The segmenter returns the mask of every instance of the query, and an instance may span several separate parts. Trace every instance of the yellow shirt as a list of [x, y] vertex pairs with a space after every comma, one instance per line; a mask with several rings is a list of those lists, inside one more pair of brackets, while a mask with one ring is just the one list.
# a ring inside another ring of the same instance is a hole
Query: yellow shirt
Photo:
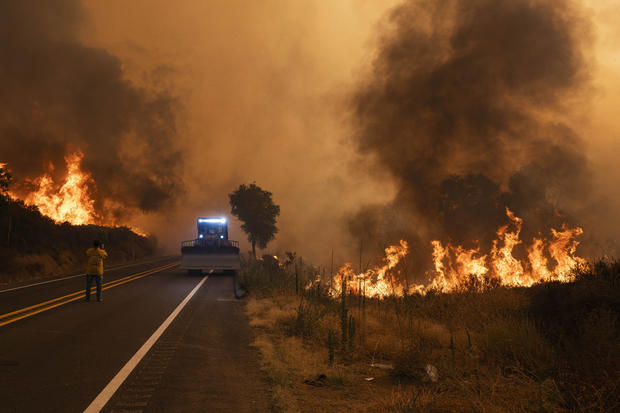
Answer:
[[86, 252], [88, 259], [86, 269], [86, 273], [93, 275], [97, 274], [99, 275], [103, 275], [103, 259], [107, 258], [107, 254], [105, 250], [98, 248], [90, 247]]

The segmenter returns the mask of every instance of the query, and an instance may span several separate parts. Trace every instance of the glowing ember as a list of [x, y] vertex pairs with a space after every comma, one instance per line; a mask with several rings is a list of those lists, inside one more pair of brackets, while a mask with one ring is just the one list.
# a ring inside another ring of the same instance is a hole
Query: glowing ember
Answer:
[[33, 181], [36, 189], [23, 199], [26, 204], [36, 206], [40, 212], [58, 222], [68, 222], [76, 225], [95, 224], [101, 221], [101, 217], [96, 214], [94, 207], [94, 202], [89, 195], [89, 190], [94, 187], [94, 182], [89, 174], [82, 171], [80, 165], [84, 155], [80, 152], [76, 152], [65, 157], [67, 173], [64, 183], [59, 188], [53, 181], [50, 175], [46, 174]]
[[[564, 224], [561, 232], [551, 228], [552, 239], [547, 241], [535, 237], [527, 249], [527, 260], [521, 261], [513, 256], [513, 249], [523, 242], [519, 238], [523, 221], [506, 207], [506, 213], [511, 223], [497, 229], [497, 237], [489, 254], [481, 255], [479, 248], [466, 249], [461, 246], [444, 245], [438, 240], [432, 240], [434, 269], [426, 273], [432, 278], [427, 285], [416, 284], [405, 286], [394, 270], [402, 258], [408, 254], [408, 244], [401, 239], [400, 244], [386, 249], [385, 264], [381, 266], [359, 274], [355, 273], [351, 264], [345, 264], [335, 276], [329, 293], [333, 297], [340, 296], [344, 285], [351, 294], [381, 298], [392, 295], [399, 296], [416, 293], [425, 294], [430, 291], [451, 292], [470, 287], [480, 288], [493, 285], [516, 286], [531, 286], [537, 283], [553, 281], [568, 282], [572, 280], [572, 269], [577, 266], [586, 264], [586, 260], [574, 255], [579, 242], [575, 239], [584, 232], [581, 228], [568, 229]], [[555, 261], [555, 265], [551, 270], [545, 252]]]

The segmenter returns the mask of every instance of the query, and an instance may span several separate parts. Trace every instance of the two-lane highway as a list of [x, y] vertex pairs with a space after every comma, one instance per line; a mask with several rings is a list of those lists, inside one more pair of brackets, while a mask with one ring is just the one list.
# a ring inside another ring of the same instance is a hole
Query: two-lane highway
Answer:
[[[31, 305], [36, 305], [69, 294], [79, 291], [84, 292], [85, 286], [85, 273], [75, 274], [37, 281], [33, 281], [25, 283], [20, 283], [14, 286], [10, 286], [0, 287], [0, 317], [13, 311], [20, 310]], [[106, 267], [103, 283], [115, 282], [122, 278], [142, 272], [152, 270], [161, 266], [177, 262], [179, 258], [173, 257], [164, 257], [143, 262]]]
[[[242, 304], [233, 301], [232, 279], [228, 277], [189, 276], [179, 269], [175, 258], [106, 271], [104, 282], [103, 302], [84, 302], [85, 277], [74, 277], [25, 287], [0, 289], [0, 412], [81, 412], [89, 406], [96, 411], [105, 405], [127, 378], [136, 374], [133, 370], [146, 362], [141, 358], [163, 365], [159, 358], [172, 365], [184, 365], [184, 360], [198, 354], [229, 353], [223, 359], [234, 359], [237, 354], [246, 361], [235, 369], [252, 378], [252, 383], [265, 390], [266, 386], [258, 368], [257, 357], [250, 348], [250, 334], [241, 308]], [[173, 384], [164, 372], [179, 379], [186, 375], [198, 377], [210, 374], [205, 371], [188, 371], [184, 371], [162, 370], [157, 380]], [[210, 337], [215, 331], [216, 335], [198, 344], [202, 347], [188, 354], [178, 350], [186, 340], [193, 340], [194, 333]], [[149, 400], [160, 400], [160, 405], [171, 398], [160, 398], [170, 389], [150, 384]], [[157, 410], [159, 405], [140, 402], [130, 409], [134, 411]], [[179, 319], [187, 319], [182, 331], [174, 328]], [[220, 395], [228, 389], [203, 389]], [[167, 406], [174, 411], [185, 411], [181, 405]], [[218, 319], [202, 311], [220, 312]], [[156, 343], [163, 343], [163, 349], [151, 350]], [[119, 383], [118, 376], [123, 370], [126, 374]], [[227, 343], [221, 338], [232, 334]], [[170, 342], [173, 332], [176, 338]]]
[[[6, 294], [7, 298], [0, 307], [18, 307], [12, 311], [0, 313], [0, 327], [60, 306], [75, 301], [84, 300], [85, 294], [85, 285], [75, 291], [65, 294], [67, 290], [77, 288], [75, 277], [85, 279], [85, 274], [76, 276], [63, 277], [53, 280], [1, 290], [0, 294]], [[102, 282], [102, 291], [172, 268], [177, 266], [179, 262], [173, 262], [126, 275], [119, 269], [112, 270], [112, 280]], [[41, 298], [50, 296], [55, 297], [23, 307], [24, 302], [43, 299]], [[91, 286], [91, 293], [96, 292], [96, 286]], [[51, 283], [57, 283], [51, 287]]]

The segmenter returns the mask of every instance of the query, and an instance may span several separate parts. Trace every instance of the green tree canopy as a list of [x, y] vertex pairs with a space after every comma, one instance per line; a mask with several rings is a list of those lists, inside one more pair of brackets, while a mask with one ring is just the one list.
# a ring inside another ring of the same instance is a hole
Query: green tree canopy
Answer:
[[273, 202], [272, 197], [272, 193], [264, 190], [254, 183], [248, 185], [242, 184], [236, 190], [229, 194], [229, 200], [231, 207], [231, 213], [239, 219], [243, 223], [241, 227], [244, 232], [248, 234], [248, 240], [252, 246], [252, 254], [256, 259], [256, 243], [261, 248], [266, 248], [268, 242], [274, 239], [278, 229], [276, 226], [277, 218], [280, 212], [280, 207]]

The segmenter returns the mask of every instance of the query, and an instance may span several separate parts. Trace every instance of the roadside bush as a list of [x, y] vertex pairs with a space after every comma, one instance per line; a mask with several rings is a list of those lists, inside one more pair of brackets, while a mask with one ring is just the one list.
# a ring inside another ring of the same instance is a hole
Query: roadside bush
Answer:
[[590, 314], [602, 310], [612, 311], [617, 316], [620, 311], [620, 262], [607, 263], [600, 261], [588, 268], [582, 268], [577, 271], [577, 280], [569, 284], [553, 283], [536, 286], [531, 289], [531, 303], [528, 311], [537, 321], [541, 330], [554, 343], [560, 343], [565, 340], [574, 338], [582, 333], [580, 327], [583, 321], [589, 318]]
[[280, 322], [285, 331], [289, 334], [299, 336], [306, 338], [318, 337], [322, 336], [319, 332], [323, 320], [329, 311], [326, 307], [319, 304], [315, 301], [305, 299], [302, 297], [298, 306], [296, 313], [291, 317], [280, 320]]
[[264, 296], [268, 295], [289, 294], [294, 293], [294, 282], [286, 271], [282, 268], [260, 260], [247, 259], [242, 257], [240, 284], [248, 291], [252, 294], [256, 294]]
[[516, 372], [523, 373], [538, 380], [543, 380], [551, 375], [556, 367], [555, 354], [552, 347], [545, 341], [536, 328], [533, 322], [526, 318], [498, 318], [489, 321], [485, 327], [480, 346], [480, 353], [487, 363], [501, 366], [505, 374], [510, 374]]

